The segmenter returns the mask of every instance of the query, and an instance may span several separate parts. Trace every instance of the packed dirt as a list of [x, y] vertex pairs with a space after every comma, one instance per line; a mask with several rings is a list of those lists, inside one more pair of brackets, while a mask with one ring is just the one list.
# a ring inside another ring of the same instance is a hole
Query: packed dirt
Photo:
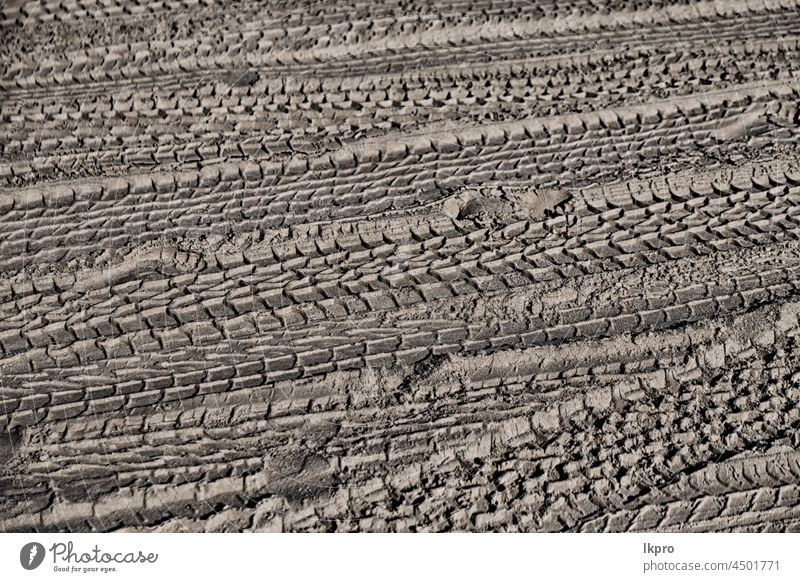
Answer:
[[6, 0], [0, 11], [0, 531], [800, 531], [800, 112], [800, 0], [293, 0]]

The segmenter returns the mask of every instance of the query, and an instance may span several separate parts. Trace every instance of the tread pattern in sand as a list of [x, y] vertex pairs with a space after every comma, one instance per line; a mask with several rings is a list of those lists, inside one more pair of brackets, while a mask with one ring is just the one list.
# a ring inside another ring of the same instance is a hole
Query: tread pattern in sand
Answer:
[[370, 2], [201, 0], [56, 2], [14, 0], [0, 7], [0, 520], [0, 531], [800, 531], [800, 367], [796, 346], [800, 325], [800, 93], [797, 73], [800, 6], [796, 0], [519, 1], [501, 0]]

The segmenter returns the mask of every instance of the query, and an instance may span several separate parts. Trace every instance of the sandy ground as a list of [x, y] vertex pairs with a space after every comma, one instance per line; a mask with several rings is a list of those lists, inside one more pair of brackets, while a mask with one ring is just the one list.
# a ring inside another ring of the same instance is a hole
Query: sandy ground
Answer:
[[797, 0], [551, 0], [257, 1], [10, 0], [0, 11], [0, 531], [800, 531], [800, 181], [798, 87], [800, 4]]

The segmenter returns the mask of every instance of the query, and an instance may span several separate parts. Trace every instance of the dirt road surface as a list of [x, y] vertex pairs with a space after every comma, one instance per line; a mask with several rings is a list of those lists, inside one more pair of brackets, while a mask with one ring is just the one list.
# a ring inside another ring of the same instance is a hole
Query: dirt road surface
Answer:
[[0, 531], [800, 531], [800, 113], [800, 2], [796, 0], [383, 0], [247, 0], [8, 0], [0, 12]]

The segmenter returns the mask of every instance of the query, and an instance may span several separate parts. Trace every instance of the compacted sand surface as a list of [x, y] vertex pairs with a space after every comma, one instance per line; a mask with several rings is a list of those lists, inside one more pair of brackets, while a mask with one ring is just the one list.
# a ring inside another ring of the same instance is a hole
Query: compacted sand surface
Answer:
[[798, 531], [800, 527], [800, 165], [799, 4], [798, 0], [485, 0], [285, 1], [159, 0], [8, 0], [0, 12], [0, 531]]

